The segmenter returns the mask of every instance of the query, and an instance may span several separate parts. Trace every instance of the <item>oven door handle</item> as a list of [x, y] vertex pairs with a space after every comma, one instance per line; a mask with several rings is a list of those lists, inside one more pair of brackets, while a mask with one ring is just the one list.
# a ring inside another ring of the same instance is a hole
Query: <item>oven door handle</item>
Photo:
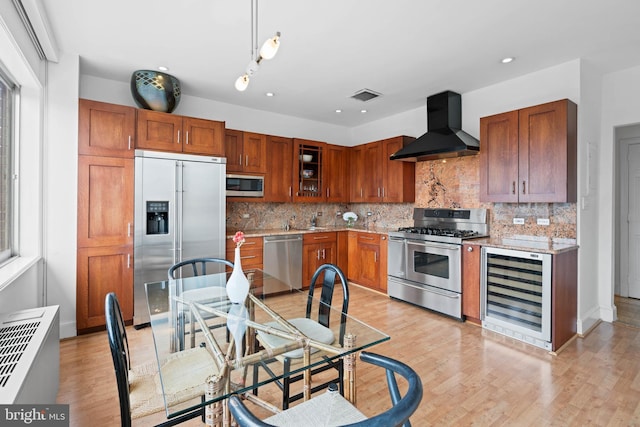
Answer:
[[456, 250], [456, 251], [461, 249], [461, 245], [451, 244], [440, 244], [432, 242], [424, 242], [412, 241], [408, 241], [407, 244], [409, 246], [413, 245], [414, 246], [418, 246], [428, 248], [435, 248], [449, 250]]

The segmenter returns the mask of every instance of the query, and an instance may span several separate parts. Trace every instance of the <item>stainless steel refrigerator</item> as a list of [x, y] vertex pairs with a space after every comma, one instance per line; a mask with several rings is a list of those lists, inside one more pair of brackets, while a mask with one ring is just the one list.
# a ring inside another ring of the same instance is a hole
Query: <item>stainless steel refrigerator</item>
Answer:
[[225, 258], [225, 186], [226, 158], [136, 150], [135, 155], [134, 293], [134, 326], [141, 327], [149, 323], [149, 315], [144, 283], [166, 280], [168, 269], [177, 262], [195, 257], [212, 257]]

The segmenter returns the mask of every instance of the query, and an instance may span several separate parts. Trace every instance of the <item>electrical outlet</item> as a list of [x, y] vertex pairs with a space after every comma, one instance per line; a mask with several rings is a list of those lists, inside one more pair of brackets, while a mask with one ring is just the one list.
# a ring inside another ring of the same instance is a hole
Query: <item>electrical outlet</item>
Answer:
[[525, 222], [524, 218], [513, 218], [513, 224], [519, 225], [523, 225]]
[[537, 218], [537, 225], [542, 225], [546, 226], [550, 225], [550, 221], [549, 218]]
[[249, 217], [251, 216], [247, 213], [243, 214], [242, 213], [242, 218], [245, 219], [251, 218]]

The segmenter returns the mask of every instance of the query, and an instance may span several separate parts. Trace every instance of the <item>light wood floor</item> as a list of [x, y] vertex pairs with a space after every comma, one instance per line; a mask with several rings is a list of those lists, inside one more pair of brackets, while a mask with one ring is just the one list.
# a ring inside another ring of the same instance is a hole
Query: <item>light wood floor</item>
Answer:
[[[576, 339], [557, 356], [484, 330], [477, 326], [456, 321], [352, 285], [351, 290], [350, 314], [389, 334], [392, 340], [369, 350], [395, 357], [411, 365], [421, 376], [424, 386], [424, 396], [420, 407], [411, 420], [415, 427], [434, 425], [477, 426], [493, 425], [502, 426], [617, 426], [640, 425], [640, 328], [618, 323], [600, 323], [587, 337]], [[70, 425], [81, 427], [90, 425], [119, 426], [118, 398], [106, 334], [102, 332], [61, 341], [61, 367], [58, 403], [70, 404]], [[367, 415], [374, 415], [390, 405], [383, 373], [378, 369], [359, 362], [357, 383], [358, 407]], [[150, 329], [129, 329], [134, 365], [154, 358]], [[163, 414], [157, 417], [138, 420], [137, 425], [146, 426], [162, 420]], [[261, 389], [261, 397], [277, 397]], [[187, 425], [201, 425], [197, 419]]]

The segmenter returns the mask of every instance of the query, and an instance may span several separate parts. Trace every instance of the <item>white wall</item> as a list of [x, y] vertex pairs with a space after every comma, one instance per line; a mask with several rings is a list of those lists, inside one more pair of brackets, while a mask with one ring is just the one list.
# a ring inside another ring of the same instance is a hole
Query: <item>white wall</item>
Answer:
[[601, 141], [598, 167], [601, 172], [598, 181], [598, 195], [597, 202], [599, 206], [598, 225], [598, 233], [599, 237], [597, 259], [600, 267], [598, 273], [599, 292], [598, 297], [602, 319], [608, 321], [615, 320], [615, 312], [613, 302], [615, 227], [616, 214], [615, 209], [615, 160], [616, 149], [615, 144], [615, 127], [640, 123], [640, 66], [608, 74], [603, 77], [602, 92]]
[[47, 305], [60, 305], [60, 333], [62, 338], [76, 335], [76, 277], [77, 203], [77, 160], [79, 77], [79, 56], [62, 53], [59, 57], [59, 63], [49, 65], [47, 120], [47, 131], [45, 149], [45, 234], [46, 238], [44, 250], [47, 293]]

